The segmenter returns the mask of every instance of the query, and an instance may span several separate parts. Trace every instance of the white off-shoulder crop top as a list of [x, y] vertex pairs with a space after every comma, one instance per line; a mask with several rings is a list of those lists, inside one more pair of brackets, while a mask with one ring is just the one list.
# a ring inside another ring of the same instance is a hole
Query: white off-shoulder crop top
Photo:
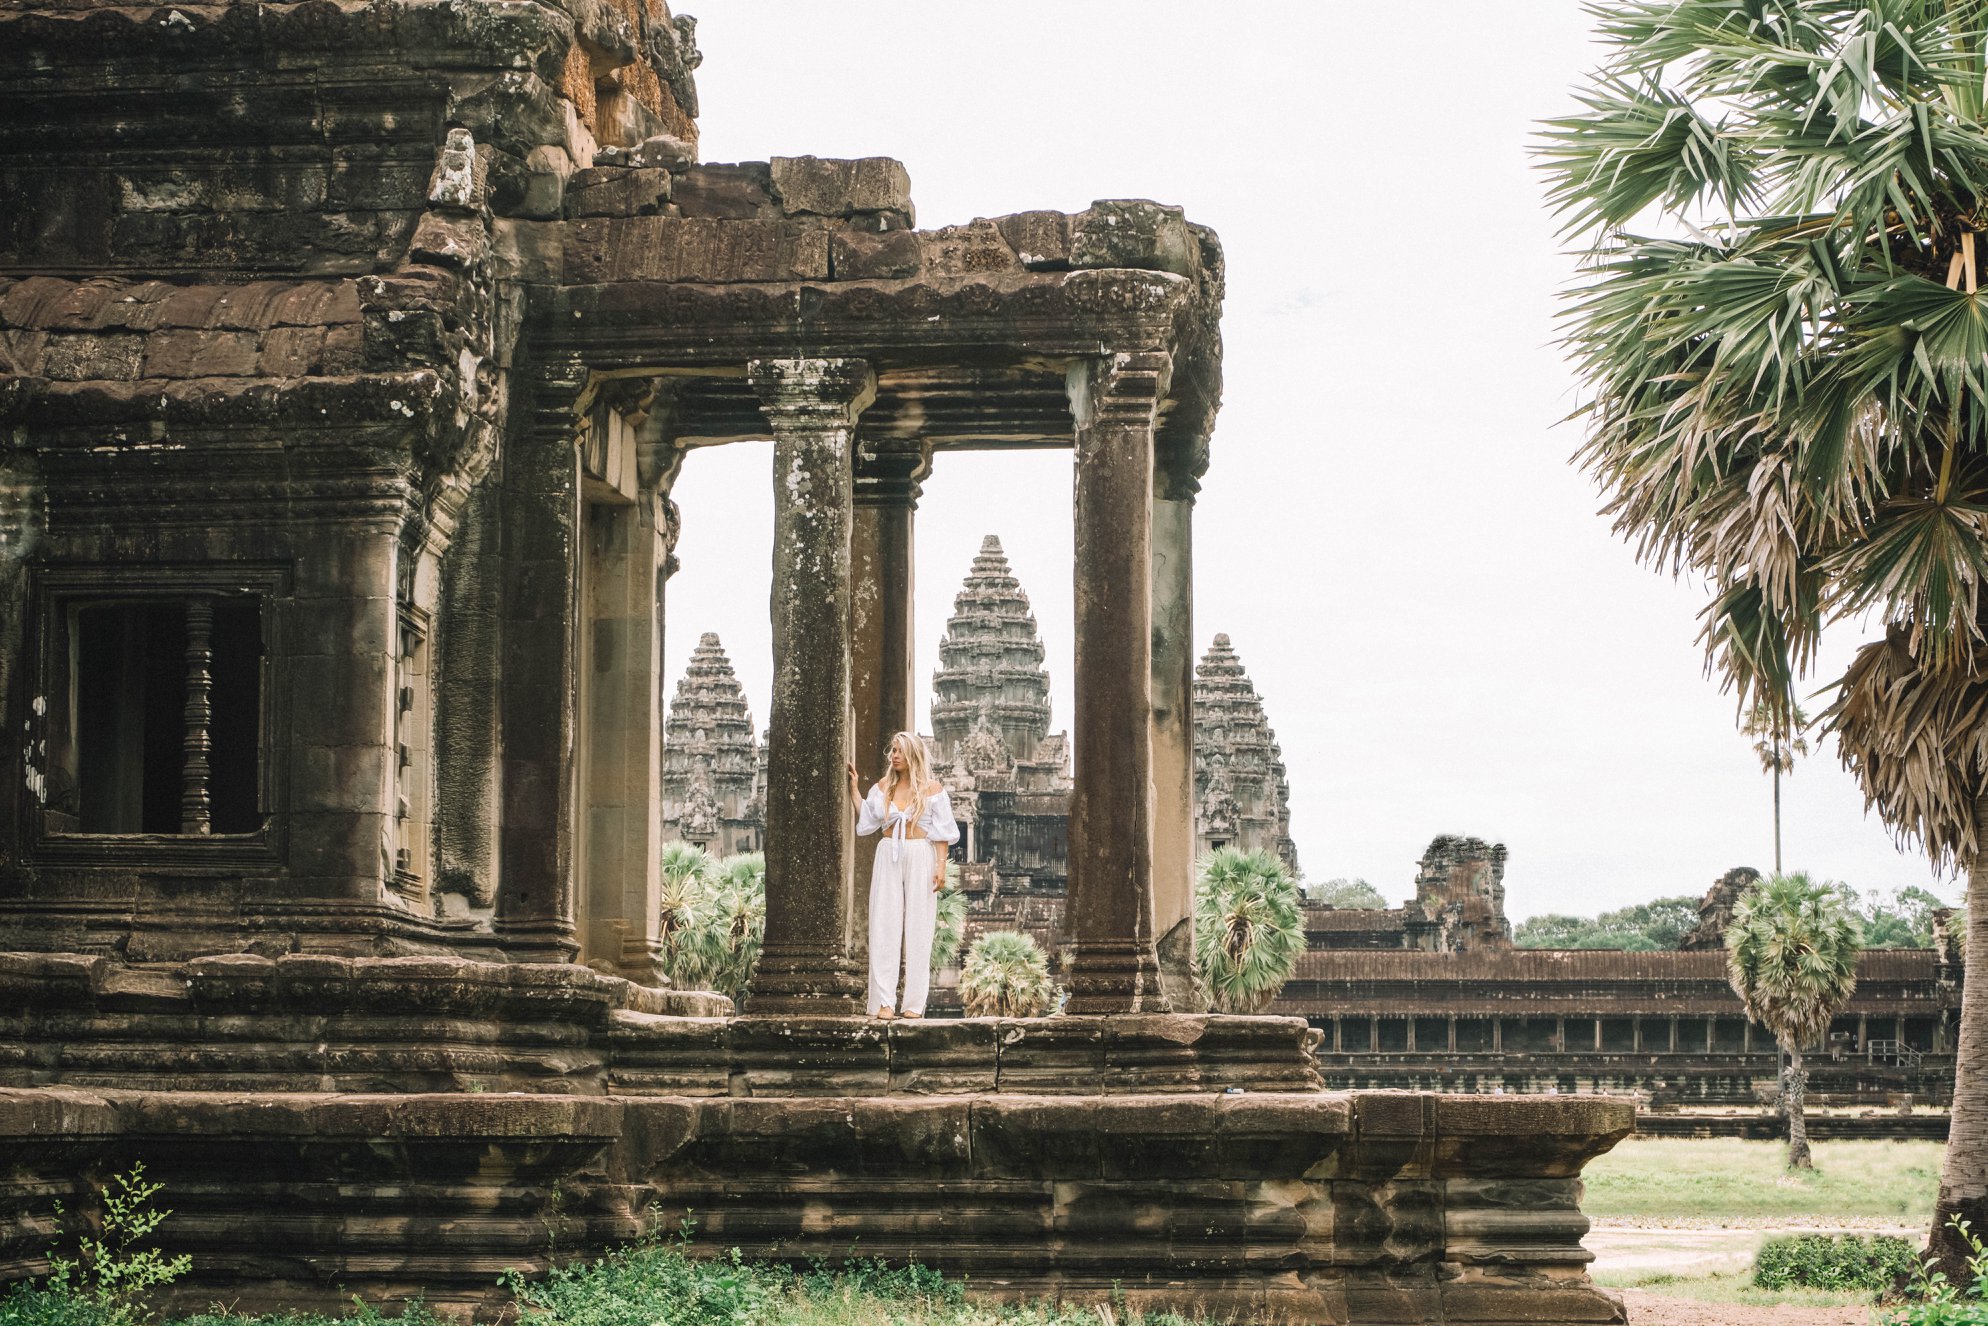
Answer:
[[[883, 830], [891, 840], [893, 854], [908, 837], [907, 830], [912, 821], [910, 810], [889, 805], [881, 784], [875, 784], [859, 807], [857, 834], [864, 835]], [[962, 834], [953, 815], [949, 794], [942, 788], [938, 793], [926, 799], [924, 812], [915, 822], [929, 841], [948, 844], [956, 843]]]

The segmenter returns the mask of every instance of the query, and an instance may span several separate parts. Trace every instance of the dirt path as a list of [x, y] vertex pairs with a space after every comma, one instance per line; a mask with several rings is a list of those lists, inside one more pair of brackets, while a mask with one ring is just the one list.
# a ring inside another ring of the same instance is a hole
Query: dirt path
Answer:
[[1648, 1290], [1621, 1290], [1632, 1326], [1871, 1326], [1871, 1309], [1865, 1305], [1831, 1308], [1784, 1305], [1765, 1307], [1715, 1304], [1685, 1299], [1667, 1298]]

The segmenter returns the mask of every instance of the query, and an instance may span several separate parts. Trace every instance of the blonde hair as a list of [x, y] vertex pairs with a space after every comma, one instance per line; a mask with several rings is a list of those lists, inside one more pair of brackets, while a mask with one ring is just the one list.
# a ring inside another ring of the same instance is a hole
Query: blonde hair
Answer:
[[[912, 790], [911, 819], [914, 823], [923, 816], [926, 806], [926, 786], [931, 780], [929, 754], [922, 738], [913, 732], [898, 732], [884, 751], [885, 774], [882, 783], [887, 805], [894, 803], [895, 790], [901, 777], [910, 783]], [[905, 768], [901, 776], [888, 757], [890, 746], [903, 746]]]

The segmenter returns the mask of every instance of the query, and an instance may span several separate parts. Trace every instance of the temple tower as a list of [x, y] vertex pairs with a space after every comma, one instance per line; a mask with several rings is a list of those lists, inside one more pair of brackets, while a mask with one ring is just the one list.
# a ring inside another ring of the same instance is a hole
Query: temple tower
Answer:
[[666, 723], [662, 780], [664, 839], [690, 841], [719, 856], [761, 849], [763, 818], [758, 801], [761, 756], [744, 694], [717, 634], [703, 633], [684, 676], [677, 685]]
[[1197, 856], [1222, 846], [1271, 851], [1295, 874], [1299, 867], [1289, 831], [1289, 784], [1279, 748], [1262, 703], [1227, 635], [1219, 633], [1196, 669], [1194, 686], [1195, 828]]
[[[932, 718], [937, 757], [951, 763], [977, 728], [991, 728], [1013, 760], [1032, 761], [1049, 730], [1049, 678], [1044, 668], [1044, 650], [1028, 598], [1011, 571], [998, 537], [988, 534], [959, 593], [939, 649], [940, 665], [935, 673]], [[988, 733], [982, 733], [976, 746], [989, 747]]]

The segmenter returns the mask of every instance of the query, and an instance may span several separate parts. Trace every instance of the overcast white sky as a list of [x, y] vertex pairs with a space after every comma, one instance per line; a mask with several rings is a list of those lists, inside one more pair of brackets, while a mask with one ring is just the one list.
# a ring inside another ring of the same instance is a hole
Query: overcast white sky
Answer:
[[[1571, 376], [1554, 346], [1555, 292], [1570, 276], [1527, 153], [1536, 120], [1559, 112], [1593, 60], [1578, 0], [1429, 0], [1413, 8], [1333, 1], [1225, 5], [1136, 0], [932, 4], [929, 0], [679, 0], [700, 22], [703, 159], [891, 155], [909, 166], [921, 227], [1121, 196], [1160, 199], [1221, 233], [1228, 257], [1226, 393], [1196, 522], [1197, 655], [1218, 630], [1230, 633], [1265, 702], [1291, 772], [1293, 833], [1309, 877], [1364, 876], [1398, 900], [1428, 839], [1442, 831], [1507, 843], [1512, 914], [1605, 909], [1665, 894], [1698, 893], [1731, 865], [1772, 866], [1769, 786], [1694, 644], [1702, 593], [1638, 566], [1596, 513], [1597, 493], [1567, 462], [1578, 443]], [[1058, 728], [1070, 722], [1072, 566], [1068, 454], [942, 455], [918, 514], [919, 670], [928, 679], [953, 596], [983, 533], [999, 533], [1035, 607], [1047, 648]], [[769, 694], [770, 448], [755, 443], [695, 453], [680, 480], [682, 572], [668, 586], [670, 685], [703, 629], [721, 633], [763, 728]], [[1933, 883], [1922, 858], [1896, 850], [1828, 749], [1784, 783], [1786, 863], [1868, 888]], [[1821, 676], [1834, 676], [1858, 640], [1830, 641]]]

